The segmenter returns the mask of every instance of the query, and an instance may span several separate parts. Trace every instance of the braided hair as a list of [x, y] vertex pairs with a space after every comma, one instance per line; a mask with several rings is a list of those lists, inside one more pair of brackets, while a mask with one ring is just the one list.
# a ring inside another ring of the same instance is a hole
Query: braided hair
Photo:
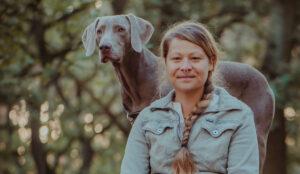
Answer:
[[[161, 50], [161, 56], [165, 61], [169, 50], [169, 45], [172, 39], [176, 38], [194, 43], [202, 48], [209, 59], [210, 64], [213, 65], [213, 70], [208, 72], [208, 76], [204, 85], [204, 89], [203, 96], [199, 100], [195, 106], [192, 111], [185, 120], [185, 125], [183, 133], [183, 137], [180, 150], [177, 153], [172, 164], [173, 174], [192, 174], [196, 172], [197, 166], [194, 161], [192, 155], [189, 151], [187, 147], [188, 142], [190, 133], [193, 125], [196, 121], [201, 115], [208, 106], [212, 98], [212, 94], [214, 88], [212, 80], [212, 74], [217, 62], [217, 47], [214, 39], [211, 34], [204, 25], [196, 22], [184, 22], [182, 23], [176, 24], [170, 29], [166, 32], [161, 42], [160, 48]], [[162, 83], [165, 79], [161, 79]], [[161, 77], [164, 78], [164, 76]]]
[[173, 171], [174, 169], [174, 174], [191, 174], [195, 172], [197, 168], [196, 164], [194, 163], [193, 158], [189, 151], [188, 152], [187, 146], [191, 129], [196, 120], [200, 117], [203, 112], [208, 106], [212, 98], [213, 89], [214, 89], [211, 78], [211, 72], [209, 72], [208, 78], [205, 84], [205, 86], [204, 93], [202, 97], [195, 106], [189, 116], [185, 118], [185, 125], [183, 133], [183, 138], [181, 144], [181, 148], [176, 155], [172, 165]]

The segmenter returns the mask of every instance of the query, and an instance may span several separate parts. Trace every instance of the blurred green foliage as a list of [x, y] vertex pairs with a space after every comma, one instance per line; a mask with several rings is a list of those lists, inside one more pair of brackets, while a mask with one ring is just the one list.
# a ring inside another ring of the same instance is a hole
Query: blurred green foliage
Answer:
[[[284, 134], [275, 140], [271, 139], [270, 152], [278, 155], [267, 160], [265, 173], [276, 174], [269, 166], [278, 166], [285, 172], [286, 167], [289, 174], [295, 174], [300, 172], [300, 141], [299, 137], [300, 113], [300, 59], [300, 47], [299, 2], [295, 0], [284, 2], [277, 0], [258, 1], [254, 0], [241, 1], [237, 0], [205, 0], [201, 1], [195, 0], [143, 0], [67, 0], [63, 1], [57, 0], [2, 0], [0, 8], [0, 32], [1, 36], [0, 45], [0, 173], [6, 174], [13, 173], [92, 173], [114, 174], [118, 173], [130, 127], [123, 110], [120, 95], [120, 86], [111, 65], [99, 63], [97, 56], [85, 57], [81, 41], [81, 35], [85, 27], [98, 16], [111, 15], [119, 13], [133, 13], [151, 22], [155, 28], [155, 32], [147, 47], [158, 55], [158, 47], [162, 34], [171, 25], [182, 20], [195, 20], [206, 24], [217, 40], [221, 51], [221, 59], [243, 62], [253, 65], [265, 74], [276, 96], [276, 115], [270, 136], [277, 130]], [[279, 153], [271, 148], [276, 146], [284, 146]], [[283, 164], [278, 163], [275, 159], [280, 159]]]

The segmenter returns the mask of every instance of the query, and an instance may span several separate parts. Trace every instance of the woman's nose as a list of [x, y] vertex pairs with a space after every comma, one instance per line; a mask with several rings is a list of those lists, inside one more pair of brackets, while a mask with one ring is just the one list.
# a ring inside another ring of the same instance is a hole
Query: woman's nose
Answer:
[[192, 68], [192, 66], [189, 60], [188, 59], [184, 59], [180, 68], [181, 71], [187, 72], [191, 70]]

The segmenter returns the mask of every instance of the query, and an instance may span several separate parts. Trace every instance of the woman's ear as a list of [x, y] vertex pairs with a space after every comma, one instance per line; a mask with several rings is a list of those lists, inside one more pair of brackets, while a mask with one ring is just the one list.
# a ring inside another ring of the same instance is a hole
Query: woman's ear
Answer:
[[214, 71], [216, 63], [215, 58], [210, 58], [209, 61], [209, 71]]
[[214, 67], [211, 63], [209, 66], [209, 71], [213, 71], [214, 69]]

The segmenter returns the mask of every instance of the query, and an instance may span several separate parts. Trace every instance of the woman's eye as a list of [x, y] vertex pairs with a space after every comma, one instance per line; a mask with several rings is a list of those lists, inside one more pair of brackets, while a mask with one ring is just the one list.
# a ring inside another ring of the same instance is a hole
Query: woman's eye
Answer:
[[177, 61], [182, 59], [179, 57], [172, 57], [171, 60]]
[[190, 59], [195, 60], [200, 60], [202, 58], [200, 57], [193, 57]]

